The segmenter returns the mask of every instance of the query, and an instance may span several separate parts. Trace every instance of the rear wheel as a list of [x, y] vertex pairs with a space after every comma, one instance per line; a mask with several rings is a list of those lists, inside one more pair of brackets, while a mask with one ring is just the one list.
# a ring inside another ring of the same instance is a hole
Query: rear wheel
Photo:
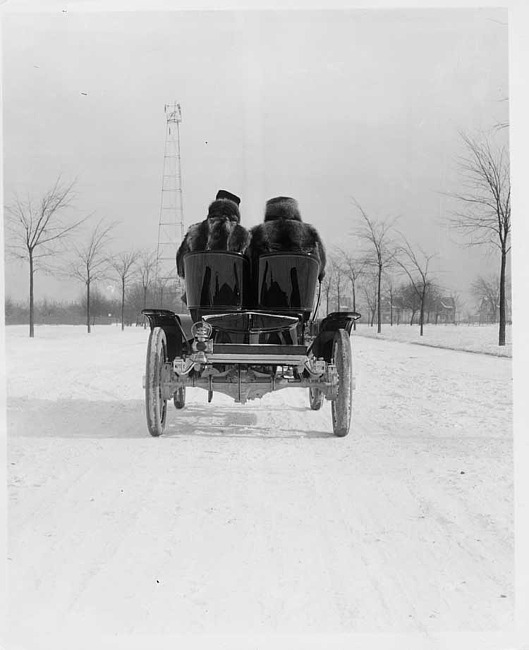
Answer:
[[349, 335], [345, 329], [339, 329], [335, 335], [333, 345], [333, 357], [336, 368], [338, 379], [338, 387], [336, 399], [331, 402], [332, 417], [334, 434], [339, 437], [345, 437], [349, 432], [352, 410], [352, 357], [350, 339]]
[[173, 401], [174, 399], [174, 405], [176, 409], [180, 409], [184, 408], [185, 404], [185, 399], [186, 395], [185, 391], [185, 387], [180, 387], [182, 388], [179, 388], [175, 391]]
[[151, 330], [148, 345], [146, 367], [146, 387], [145, 392], [147, 423], [149, 431], [152, 436], [160, 436], [163, 432], [165, 428], [167, 412], [167, 399], [163, 398], [162, 384], [163, 370], [163, 366], [167, 359], [167, 345], [166, 336], [164, 331], [161, 327], [156, 327]]
[[323, 392], [316, 388], [309, 388], [309, 396], [310, 408], [313, 410], [319, 410], [323, 404], [324, 396]]

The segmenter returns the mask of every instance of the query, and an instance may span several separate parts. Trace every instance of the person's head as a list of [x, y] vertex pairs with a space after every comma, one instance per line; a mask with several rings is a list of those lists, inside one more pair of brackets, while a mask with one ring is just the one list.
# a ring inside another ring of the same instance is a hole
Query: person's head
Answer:
[[225, 198], [221, 198], [215, 200], [209, 205], [207, 219], [227, 219], [240, 224], [240, 212], [237, 203], [231, 200]]
[[264, 221], [287, 220], [302, 221], [297, 201], [290, 197], [279, 196], [268, 200], [266, 205]]

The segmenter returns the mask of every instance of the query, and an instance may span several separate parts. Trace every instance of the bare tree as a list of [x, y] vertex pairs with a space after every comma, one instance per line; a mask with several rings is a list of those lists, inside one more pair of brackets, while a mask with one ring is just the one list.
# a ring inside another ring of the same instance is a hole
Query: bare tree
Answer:
[[139, 251], [125, 251], [127, 252], [122, 252], [110, 258], [110, 265], [116, 275], [119, 279], [121, 287], [121, 329], [124, 330], [125, 301], [126, 289], [127, 284], [137, 272], [136, 266], [139, 256]]
[[390, 325], [393, 326], [393, 321], [396, 291], [391, 277], [386, 276], [384, 283], [384, 293], [387, 298], [389, 304], [390, 312]]
[[[90, 305], [89, 310], [91, 326], [94, 326], [96, 321], [97, 317], [104, 317], [117, 312], [117, 300], [104, 296], [97, 287], [92, 287], [89, 296]], [[86, 314], [87, 308], [87, 295], [85, 294], [79, 302], [79, 309]]]
[[453, 195], [463, 207], [453, 215], [449, 222], [468, 239], [467, 245], [482, 245], [500, 249], [500, 265], [499, 326], [498, 345], [505, 346], [506, 312], [506, 274], [507, 258], [511, 248], [511, 207], [510, 170], [508, 152], [505, 147], [493, 145], [487, 136], [483, 136], [480, 140], [461, 133], [467, 154], [461, 158], [460, 165], [465, 184], [465, 191]]
[[34, 276], [37, 271], [51, 271], [50, 258], [57, 255], [59, 247], [67, 238], [87, 217], [71, 222], [66, 215], [67, 209], [71, 207], [73, 202], [75, 181], [64, 185], [59, 177], [52, 187], [38, 201], [34, 201], [28, 196], [25, 200], [15, 196], [12, 202], [5, 206], [8, 236], [7, 249], [13, 257], [27, 261], [29, 265], [29, 336], [34, 338]]
[[[357, 295], [358, 287], [358, 283], [365, 271], [365, 261], [359, 259], [351, 253], [338, 247], [338, 253], [341, 259], [341, 266], [343, 272], [350, 282], [352, 293], [352, 310], [356, 312]], [[353, 329], [356, 330], [356, 319], [353, 324]]]
[[367, 321], [371, 327], [373, 326], [377, 309], [377, 296], [378, 274], [372, 272], [364, 274], [361, 285], [361, 289], [367, 308], [369, 315]]
[[[142, 289], [143, 301], [143, 305], [142, 309], [145, 309], [147, 305], [147, 297], [149, 289], [154, 282], [157, 264], [156, 253], [155, 251], [142, 251], [139, 256], [138, 265], [138, 276]], [[146, 328], [146, 322], [144, 319], [144, 328]]]
[[341, 260], [336, 252], [332, 252], [327, 258], [326, 271], [325, 276], [321, 284], [321, 291], [325, 301], [325, 316], [333, 309], [333, 302], [337, 311], [341, 310], [344, 286], [344, 271]]
[[334, 282], [333, 285], [334, 293], [336, 300], [336, 311], [340, 311], [342, 307], [343, 302], [344, 280], [345, 278], [343, 265], [341, 260], [338, 255], [334, 254], [331, 258], [330, 265], [333, 269]]
[[321, 291], [325, 299], [325, 308], [324, 315], [328, 314], [334, 292], [334, 283], [336, 268], [332, 263], [330, 258], [329, 258], [326, 269], [325, 277], [323, 279], [321, 285]]
[[111, 231], [115, 225], [114, 223], [106, 224], [101, 219], [92, 230], [84, 244], [73, 247], [75, 258], [69, 266], [70, 276], [84, 283], [86, 288], [86, 316], [87, 332], [91, 334], [90, 307], [90, 294], [92, 285], [96, 282], [104, 278], [109, 269], [109, 261], [106, 249]]
[[137, 278], [131, 282], [127, 291], [127, 310], [130, 314], [130, 316], [134, 315], [134, 322], [138, 325], [143, 324], [143, 317], [141, 314], [143, 307], [143, 289]]
[[[488, 318], [492, 318], [494, 322], [497, 322], [500, 310], [501, 282], [498, 275], [491, 274], [486, 276], [479, 276], [472, 282], [471, 289], [472, 293], [477, 301], [481, 317], [484, 311], [487, 313]], [[505, 285], [505, 293], [510, 295], [510, 283], [508, 278], [506, 278]], [[508, 302], [506, 297], [506, 304]]]
[[377, 305], [377, 332], [381, 333], [381, 292], [382, 276], [385, 270], [389, 268], [394, 261], [395, 253], [395, 249], [391, 237], [391, 231], [394, 222], [377, 221], [369, 217], [357, 201], [353, 199], [355, 205], [362, 216], [363, 222], [358, 231], [358, 236], [365, 241], [370, 249], [365, 259], [366, 265], [376, 268], [377, 274], [377, 293], [376, 297]]
[[395, 300], [395, 304], [400, 311], [408, 311], [411, 313], [410, 322], [410, 326], [414, 324], [415, 315], [420, 308], [420, 303], [418, 294], [410, 282], [401, 285], [396, 292], [394, 300]]
[[159, 276], [153, 284], [154, 292], [155, 296], [159, 294], [159, 300], [158, 304], [159, 308], [164, 308], [164, 304], [168, 302], [171, 304], [176, 294], [176, 287], [177, 283], [174, 277], [163, 277]]
[[418, 246], [419, 253], [416, 252], [405, 237], [401, 235], [403, 243], [398, 249], [399, 256], [395, 258], [396, 262], [409, 278], [410, 283], [417, 295], [420, 303], [419, 312], [420, 335], [423, 336], [424, 328], [424, 317], [426, 301], [429, 288], [432, 287], [432, 280], [430, 276], [430, 263], [434, 255], [428, 255]]

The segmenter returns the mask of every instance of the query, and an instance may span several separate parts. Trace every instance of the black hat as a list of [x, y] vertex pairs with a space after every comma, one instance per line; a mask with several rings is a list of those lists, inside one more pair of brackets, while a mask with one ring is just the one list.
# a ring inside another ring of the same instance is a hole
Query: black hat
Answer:
[[238, 205], [240, 204], [240, 198], [234, 194], [226, 190], [220, 190], [218, 191], [216, 196], [216, 200], [221, 199], [227, 199], [232, 201]]

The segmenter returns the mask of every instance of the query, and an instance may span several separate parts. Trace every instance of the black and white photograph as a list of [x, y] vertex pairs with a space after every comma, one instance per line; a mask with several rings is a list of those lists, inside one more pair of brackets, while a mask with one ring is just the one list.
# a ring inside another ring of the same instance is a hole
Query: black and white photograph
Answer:
[[527, 472], [527, 444], [513, 415], [514, 360], [524, 353], [524, 273], [523, 176], [515, 169], [523, 138], [516, 139], [519, 62], [516, 6], [303, 6], [182, 5], [28, 0], [1, 5], [4, 363], [2, 379], [5, 438], [5, 624], [0, 643], [12, 650], [246, 649], [528, 650], [529, 634], [521, 609], [529, 603], [523, 577], [528, 558], [521, 552], [528, 501], [519, 481]]

